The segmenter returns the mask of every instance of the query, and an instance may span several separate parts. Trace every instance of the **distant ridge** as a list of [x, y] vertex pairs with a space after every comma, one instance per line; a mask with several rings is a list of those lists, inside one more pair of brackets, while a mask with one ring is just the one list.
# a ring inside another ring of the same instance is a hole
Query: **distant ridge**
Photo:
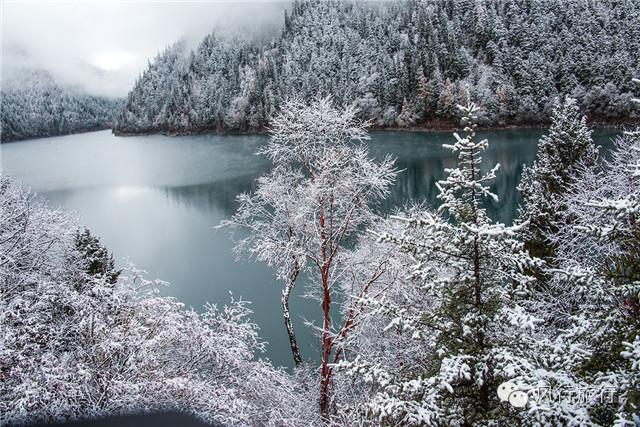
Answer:
[[100, 96], [89, 95], [79, 88], [58, 84], [49, 72], [34, 68], [25, 68], [2, 81], [0, 96], [0, 142], [7, 142], [24, 139], [69, 134], [111, 128], [116, 111], [122, 107], [122, 101]]

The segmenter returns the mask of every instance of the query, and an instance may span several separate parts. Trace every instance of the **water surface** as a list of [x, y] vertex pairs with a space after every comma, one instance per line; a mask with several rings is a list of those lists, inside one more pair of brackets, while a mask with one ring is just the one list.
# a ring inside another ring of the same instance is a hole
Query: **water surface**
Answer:
[[[206, 302], [223, 303], [229, 300], [229, 292], [253, 302], [254, 320], [260, 325], [262, 337], [269, 342], [267, 356], [277, 364], [291, 366], [288, 342], [280, 314], [280, 289], [271, 271], [262, 265], [248, 262], [236, 262], [228, 235], [213, 228], [236, 210], [235, 195], [254, 189], [256, 178], [268, 170], [270, 162], [253, 154], [266, 140], [266, 136], [231, 136], [207, 135], [176, 137], [159, 136], [115, 137], [108, 131], [90, 133], [18, 142], [0, 146], [1, 168], [48, 200], [52, 206], [77, 212], [83, 223], [99, 236], [122, 264], [124, 257], [148, 271], [150, 277], [164, 279], [172, 284], [165, 292], [197, 310]], [[381, 158], [389, 152], [397, 158], [397, 166], [402, 170], [391, 196], [381, 209], [387, 211], [415, 200], [437, 205], [435, 182], [444, 176], [443, 168], [455, 167], [455, 156], [441, 145], [454, 141], [450, 133], [402, 132], [378, 132], [372, 134], [371, 155]], [[493, 187], [501, 202], [487, 205], [488, 212], [497, 220], [508, 223], [513, 220], [519, 198], [516, 188], [524, 163], [532, 163], [542, 130], [522, 129], [479, 133], [479, 138], [489, 138], [490, 146], [484, 156], [484, 169], [500, 162], [501, 168]], [[303, 327], [303, 319], [318, 319], [320, 313], [318, 303], [294, 296], [291, 303], [294, 321], [299, 332], [303, 356], [315, 358], [320, 343]], [[595, 140], [605, 145], [616, 132], [612, 129], [595, 133]]]

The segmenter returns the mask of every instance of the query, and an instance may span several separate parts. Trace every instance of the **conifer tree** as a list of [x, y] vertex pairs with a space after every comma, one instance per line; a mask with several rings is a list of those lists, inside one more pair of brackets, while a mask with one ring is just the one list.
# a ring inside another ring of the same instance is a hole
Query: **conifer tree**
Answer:
[[552, 117], [552, 124], [547, 135], [543, 136], [539, 144], [537, 157], [532, 166], [524, 169], [521, 183], [518, 188], [522, 194], [522, 204], [519, 211], [521, 222], [529, 222], [524, 233], [527, 248], [532, 255], [550, 260], [554, 253], [553, 247], [545, 236], [556, 231], [563, 220], [561, 213], [567, 209], [562, 203], [562, 197], [568, 186], [577, 179], [583, 171], [597, 166], [598, 151], [591, 138], [591, 133], [586, 124], [586, 117], [580, 114], [576, 100], [568, 97], [555, 108]]
[[108, 283], [115, 284], [121, 272], [116, 269], [113, 257], [101, 243], [98, 237], [91, 234], [90, 230], [85, 228], [83, 232], [77, 231], [75, 238], [75, 245], [83, 260], [86, 265], [86, 273], [90, 276], [101, 277], [105, 279]]
[[635, 128], [617, 139], [611, 157], [600, 167], [577, 176], [566, 188], [562, 203], [566, 210], [561, 213], [565, 219], [557, 230], [548, 231], [545, 237], [553, 244], [556, 251], [553, 269], [546, 269], [550, 278], [548, 286], [538, 292], [532, 300], [540, 317], [550, 324], [550, 328], [560, 329], [558, 340], [566, 347], [575, 349], [574, 354], [563, 363], [562, 368], [573, 376], [576, 383], [594, 390], [607, 391], [612, 400], [592, 399], [583, 405], [584, 421], [604, 425], [631, 425], [639, 423], [640, 403], [639, 384], [640, 351], [640, 221], [640, 132]]

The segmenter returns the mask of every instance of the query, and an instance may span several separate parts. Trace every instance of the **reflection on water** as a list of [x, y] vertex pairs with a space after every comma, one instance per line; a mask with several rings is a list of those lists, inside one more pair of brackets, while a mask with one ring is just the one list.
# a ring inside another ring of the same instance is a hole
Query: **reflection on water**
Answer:
[[[280, 307], [278, 286], [271, 271], [258, 263], [236, 263], [228, 235], [213, 228], [236, 211], [236, 194], [254, 190], [256, 178], [270, 168], [268, 161], [252, 154], [267, 140], [265, 136], [230, 136], [208, 135], [170, 138], [159, 136], [117, 138], [105, 131], [85, 134], [26, 141], [0, 146], [2, 168], [46, 198], [52, 206], [75, 211], [114, 253], [118, 260], [126, 257], [148, 271], [150, 275], [173, 283], [166, 293], [197, 309], [206, 302], [223, 303], [229, 299], [229, 291], [253, 302], [254, 320], [261, 326], [261, 335], [269, 342], [268, 355], [277, 364], [291, 366], [288, 343], [279, 312]], [[389, 198], [379, 209], [384, 213], [413, 201], [438, 205], [435, 182], [444, 177], [444, 168], [456, 167], [456, 159], [442, 144], [454, 141], [450, 133], [374, 132], [370, 147], [372, 155], [380, 158], [389, 153], [397, 158], [397, 167], [402, 170]], [[515, 189], [522, 171], [522, 165], [533, 160], [541, 130], [529, 129], [485, 132], [477, 136], [489, 138], [490, 146], [484, 155], [484, 170], [500, 162], [501, 168], [492, 190], [501, 198], [499, 203], [488, 201], [486, 206], [490, 215], [501, 222], [512, 223], [520, 195]], [[319, 318], [319, 307], [314, 301], [302, 299], [297, 295], [291, 304], [303, 351], [309, 358], [318, 346], [309, 332], [304, 330], [302, 319]], [[606, 145], [614, 131], [597, 132], [596, 140]]]
[[226, 216], [232, 216], [237, 208], [236, 197], [242, 193], [255, 191], [256, 186], [256, 182], [255, 178], [260, 175], [242, 176], [233, 178], [218, 182], [191, 185], [173, 186], [162, 187], [161, 189], [169, 201], [190, 208], [198, 208], [208, 210], [218, 209], [223, 211]]

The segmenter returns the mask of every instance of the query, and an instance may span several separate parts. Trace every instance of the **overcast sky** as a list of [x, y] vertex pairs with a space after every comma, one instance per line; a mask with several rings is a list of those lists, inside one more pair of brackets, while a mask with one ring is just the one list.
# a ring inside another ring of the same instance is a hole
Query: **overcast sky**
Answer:
[[[260, 1], [256, 2], [188, 1], [28, 1], [0, 0], [2, 37], [2, 67], [4, 80], [22, 66], [32, 65], [51, 71], [58, 80], [82, 86], [92, 93], [113, 96], [124, 96], [146, 64], [161, 49], [181, 38], [196, 41], [215, 28], [228, 31], [261, 35], [282, 27], [283, 13], [289, 2]], [[96, 73], [96, 68], [104, 71]]]

